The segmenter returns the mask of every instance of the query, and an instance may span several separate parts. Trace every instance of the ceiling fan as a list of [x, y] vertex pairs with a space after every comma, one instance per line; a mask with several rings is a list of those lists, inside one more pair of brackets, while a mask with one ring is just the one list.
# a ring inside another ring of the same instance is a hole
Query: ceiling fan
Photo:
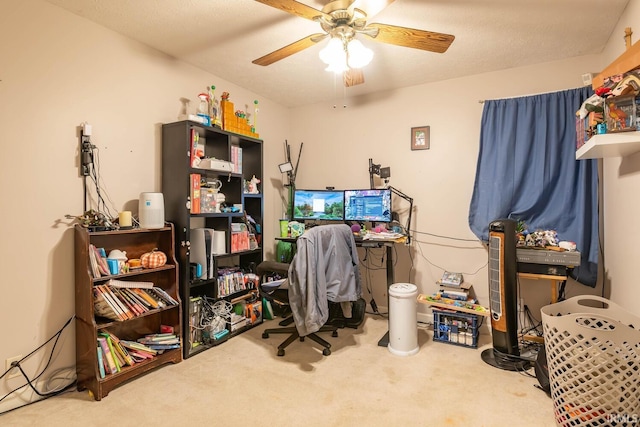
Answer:
[[[451, 35], [378, 23], [367, 23], [367, 18], [375, 15], [394, 2], [396, 0], [339, 0], [329, 1], [320, 11], [296, 0], [255, 0], [261, 3], [300, 17], [318, 22], [324, 32], [313, 34], [259, 58], [251, 62], [258, 65], [267, 66], [314, 45], [320, 41], [328, 37], [339, 40], [347, 53], [347, 47], [354, 39], [357, 34], [362, 34], [378, 42], [418, 49], [439, 53], [445, 52], [453, 41], [455, 37]], [[364, 79], [361, 67], [348, 66], [343, 73], [344, 84], [348, 87], [363, 83]]]

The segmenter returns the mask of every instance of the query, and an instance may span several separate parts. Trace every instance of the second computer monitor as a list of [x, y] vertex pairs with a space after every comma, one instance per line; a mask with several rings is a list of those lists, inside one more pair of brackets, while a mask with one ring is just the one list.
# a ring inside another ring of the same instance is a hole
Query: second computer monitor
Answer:
[[349, 221], [368, 222], [391, 222], [392, 217], [391, 198], [391, 189], [368, 189], [366, 190], [345, 190], [344, 194], [345, 220]]

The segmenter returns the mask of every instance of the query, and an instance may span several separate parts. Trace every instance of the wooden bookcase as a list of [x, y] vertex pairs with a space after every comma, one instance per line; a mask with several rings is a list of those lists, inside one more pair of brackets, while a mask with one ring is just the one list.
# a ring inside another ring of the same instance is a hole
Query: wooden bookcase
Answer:
[[[240, 328], [227, 327], [229, 333], [222, 339], [199, 339], [192, 334], [196, 329], [202, 330], [196, 305], [199, 298], [205, 298], [209, 301], [225, 300], [233, 303], [252, 296], [256, 290], [249, 289], [221, 295], [217, 282], [217, 272], [223, 267], [238, 267], [245, 273], [251, 272], [264, 259], [260, 232], [256, 236], [257, 248], [232, 252], [232, 227], [245, 222], [245, 215], [249, 215], [261, 231], [264, 217], [262, 183], [258, 185], [259, 193], [249, 193], [244, 185], [254, 177], [263, 181], [263, 151], [262, 140], [225, 131], [218, 128], [190, 121], [180, 121], [162, 125], [162, 189], [167, 220], [175, 224], [177, 251], [176, 256], [180, 269], [180, 284], [183, 315], [184, 357], [187, 358], [223, 342], [230, 338], [256, 325], [252, 323]], [[191, 267], [193, 262], [192, 237], [194, 228], [205, 228], [225, 232], [225, 253], [215, 255], [213, 266], [214, 276], [206, 279], [194, 278]], [[240, 212], [221, 212], [193, 213], [191, 209], [191, 187], [193, 174], [199, 174], [203, 180], [219, 180], [222, 184], [220, 192], [224, 194], [227, 206], [241, 206]], [[191, 154], [194, 131], [203, 147], [205, 157], [231, 162], [238, 147], [241, 152], [239, 163], [241, 170], [226, 171], [192, 167]]]
[[[100, 331], [105, 330], [115, 334], [119, 339], [134, 340], [148, 334], [159, 333], [161, 325], [173, 326], [176, 334], [181, 335], [181, 304], [153, 310], [126, 321], [115, 321], [96, 316], [94, 312], [93, 286], [97, 284], [106, 284], [110, 279], [151, 282], [163, 289], [179, 302], [178, 275], [179, 268], [175, 258], [173, 224], [160, 229], [139, 229], [112, 231], [91, 232], [79, 225], [75, 225], [75, 296], [76, 318], [76, 359], [77, 387], [79, 391], [88, 389], [96, 400], [100, 400], [117, 386], [165, 363], [179, 363], [182, 359], [182, 349], [168, 350], [150, 360], [123, 367], [121, 371], [101, 378], [98, 366], [97, 347], [97, 336]], [[156, 248], [167, 255], [167, 263], [160, 268], [144, 269], [128, 273], [94, 278], [91, 269], [89, 254], [89, 244], [109, 251], [115, 249], [125, 250], [129, 259], [138, 258], [143, 254]]]

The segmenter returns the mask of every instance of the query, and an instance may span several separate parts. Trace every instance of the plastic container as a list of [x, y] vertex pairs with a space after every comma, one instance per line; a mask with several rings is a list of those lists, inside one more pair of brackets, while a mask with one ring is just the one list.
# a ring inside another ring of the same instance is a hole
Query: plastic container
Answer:
[[401, 356], [407, 356], [415, 354], [419, 351], [417, 339], [417, 286], [407, 283], [398, 283], [389, 286], [389, 337], [388, 350], [393, 354]]
[[458, 312], [440, 310], [432, 308], [434, 323], [433, 332], [433, 340], [472, 348], [477, 348], [478, 343], [479, 327], [478, 316], [473, 314]]
[[[617, 305], [601, 297], [585, 295], [572, 298], [562, 302], [545, 306], [541, 309], [550, 385], [557, 425], [566, 427], [585, 426], [635, 425], [640, 417], [640, 329], [640, 319]], [[592, 307], [593, 303], [605, 308]]]

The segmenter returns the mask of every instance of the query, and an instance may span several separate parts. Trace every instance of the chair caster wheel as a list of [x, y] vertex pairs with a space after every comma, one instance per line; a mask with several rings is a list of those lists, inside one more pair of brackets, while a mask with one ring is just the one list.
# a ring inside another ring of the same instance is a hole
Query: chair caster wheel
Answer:
[[304, 342], [305, 338], [306, 337], [300, 337], [299, 340], [300, 342]]
[[323, 351], [323, 355], [325, 356], [329, 356], [331, 354], [331, 350], [326, 348]]
[[338, 337], [338, 331], [336, 330], [335, 329], [332, 333], [332, 337]]
[[281, 357], [285, 355], [285, 350], [283, 349], [278, 349], [277, 356]]
[[269, 338], [269, 334], [265, 332], [262, 333], [262, 338], [265, 339]]

